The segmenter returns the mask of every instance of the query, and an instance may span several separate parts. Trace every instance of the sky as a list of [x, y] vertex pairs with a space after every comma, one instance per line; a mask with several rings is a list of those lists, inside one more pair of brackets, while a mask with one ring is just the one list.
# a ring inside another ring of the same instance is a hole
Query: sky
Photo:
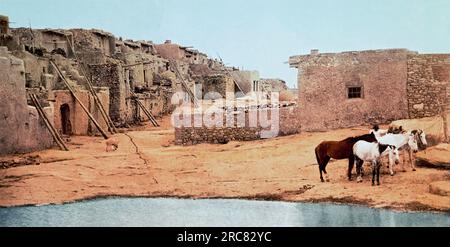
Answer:
[[0, 0], [0, 14], [9, 16], [12, 27], [53, 28], [96, 28], [111, 32], [117, 36], [137, 40], [151, 40], [159, 44], [168, 39], [185, 46], [193, 46], [213, 58], [222, 58], [227, 65], [242, 68], [246, 70], [258, 70], [263, 78], [279, 78], [285, 80], [291, 88], [297, 85], [297, 72], [286, 63], [290, 56], [308, 54], [311, 49], [318, 49], [322, 52], [335, 52], [391, 48], [405, 48], [423, 53], [450, 53], [450, 1], [444, 0], [308, 0], [138, 0]]

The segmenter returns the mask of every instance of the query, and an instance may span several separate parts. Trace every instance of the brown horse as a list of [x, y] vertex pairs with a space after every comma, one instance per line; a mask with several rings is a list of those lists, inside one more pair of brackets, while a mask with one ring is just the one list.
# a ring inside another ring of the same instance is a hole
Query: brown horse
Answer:
[[325, 141], [318, 145], [315, 150], [316, 158], [319, 166], [320, 174], [320, 178], [322, 182], [326, 182], [325, 181], [322, 174], [323, 172], [326, 176], [329, 182], [327, 171], [326, 173], [326, 167], [331, 158], [339, 160], [344, 159], [349, 159], [348, 176], [349, 180], [351, 180], [351, 175], [353, 168], [354, 164], [354, 160], [353, 147], [357, 141], [363, 140], [369, 142], [377, 142], [375, 135], [372, 133], [356, 137], [351, 137], [341, 141]]

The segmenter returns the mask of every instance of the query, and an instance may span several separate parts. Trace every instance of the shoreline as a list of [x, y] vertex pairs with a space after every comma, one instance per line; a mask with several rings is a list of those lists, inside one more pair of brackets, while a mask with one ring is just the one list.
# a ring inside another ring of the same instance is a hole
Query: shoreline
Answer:
[[263, 196], [235, 197], [206, 197], [184, 196], [157, 195], [149, 196], [112, 195], [111, 195], [107, 195], [103, 196], [93, 196], [80, 199], [75, 199], [71, 201], [66, 201], [58, 203], [30, 204], [6, 206], [0, 206], [0, 210], [5, 209], [27, 207], [61, 206], [78, 203], [82, 203], [101, 200], [128, 199], [160, 199], [191, 200], [195, 201], [208, 200], [229, 200], [244, 201], [265, 202], [284, 203], [320, 205], [321, 204], [326, 204], [348, 206], [358, 206], [378, 210], [387, 210], [399, 213], [421, 213], [446, 214], [450, 214], [450, 209], [446, 210], [441, 209], [429, 208], [425, 210], [412, 206], [402, 207], [388, 206], [382, 207], [378, 207], [369, 203], [352, 198], [333, 198], [302, 200], [303, 201], [269, 199]]

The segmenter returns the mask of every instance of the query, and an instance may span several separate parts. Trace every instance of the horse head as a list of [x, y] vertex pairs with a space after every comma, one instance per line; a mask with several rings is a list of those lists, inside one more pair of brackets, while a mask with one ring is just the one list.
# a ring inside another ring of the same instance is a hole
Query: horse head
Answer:
[[391, 166], [394, 162], [397, 166], [400, 162], [400, 159], [399, 152], [398, 148], [392, 145], [388, 145], [390, 146], [388, 147], [390, 151], [389, 152], [389, 163]]
[[411, 149], [414, 153], [417, 153], [419, 151], [418, 144], [416, 137], [416, 134], [412, 132], [408, 134], [408, 144]]
[[427, 148], [428, 144], [426, 139], [426, 135], [424, 131], [420, 129], [418, 129], [416, 135], [416, 139], [418, 143], [420, 148], [424, 150], [425, 149]]

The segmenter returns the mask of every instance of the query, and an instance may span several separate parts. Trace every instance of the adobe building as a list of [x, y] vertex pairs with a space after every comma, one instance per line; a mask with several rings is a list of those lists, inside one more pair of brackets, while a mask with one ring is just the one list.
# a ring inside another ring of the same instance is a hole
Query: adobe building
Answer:
[[[29, 106], [27, 102], [26, 89], [25, 69], [23, 60], [19, 59], [11, 54], [6, 47], [0, 47], [0, 80], [1, 84], [0, 91], [0, 97], [3, 101], [0, 105], [1, 120], [0, 125], [0, 155], [12, 153], [18, 153], [27, 152], [53, 147], [53, 140], [51, 135], [46, 128], [43, 121], [39, 117], [38, 113], [35, 107]], [[43, 109], [49, 117], [53, 117], [53, 108], [47, 106]], [[44, 105], [45, 102], [40, 102]]]
[[421, 54], [404, 49], [390, 49], [386, 50], [376, 50], [335, 53], [320, 53], [315, 49], [310, 54], [290, 57], [289, 63], [291, 67], [298, 69], [299, 106], [299, 115], [302, 131], [321, 131], [367, 124], [386, 123], [400, 119], [429, 117], [440, 114], [440, 105], [447, 103], [450, 78], [450, 54]]

